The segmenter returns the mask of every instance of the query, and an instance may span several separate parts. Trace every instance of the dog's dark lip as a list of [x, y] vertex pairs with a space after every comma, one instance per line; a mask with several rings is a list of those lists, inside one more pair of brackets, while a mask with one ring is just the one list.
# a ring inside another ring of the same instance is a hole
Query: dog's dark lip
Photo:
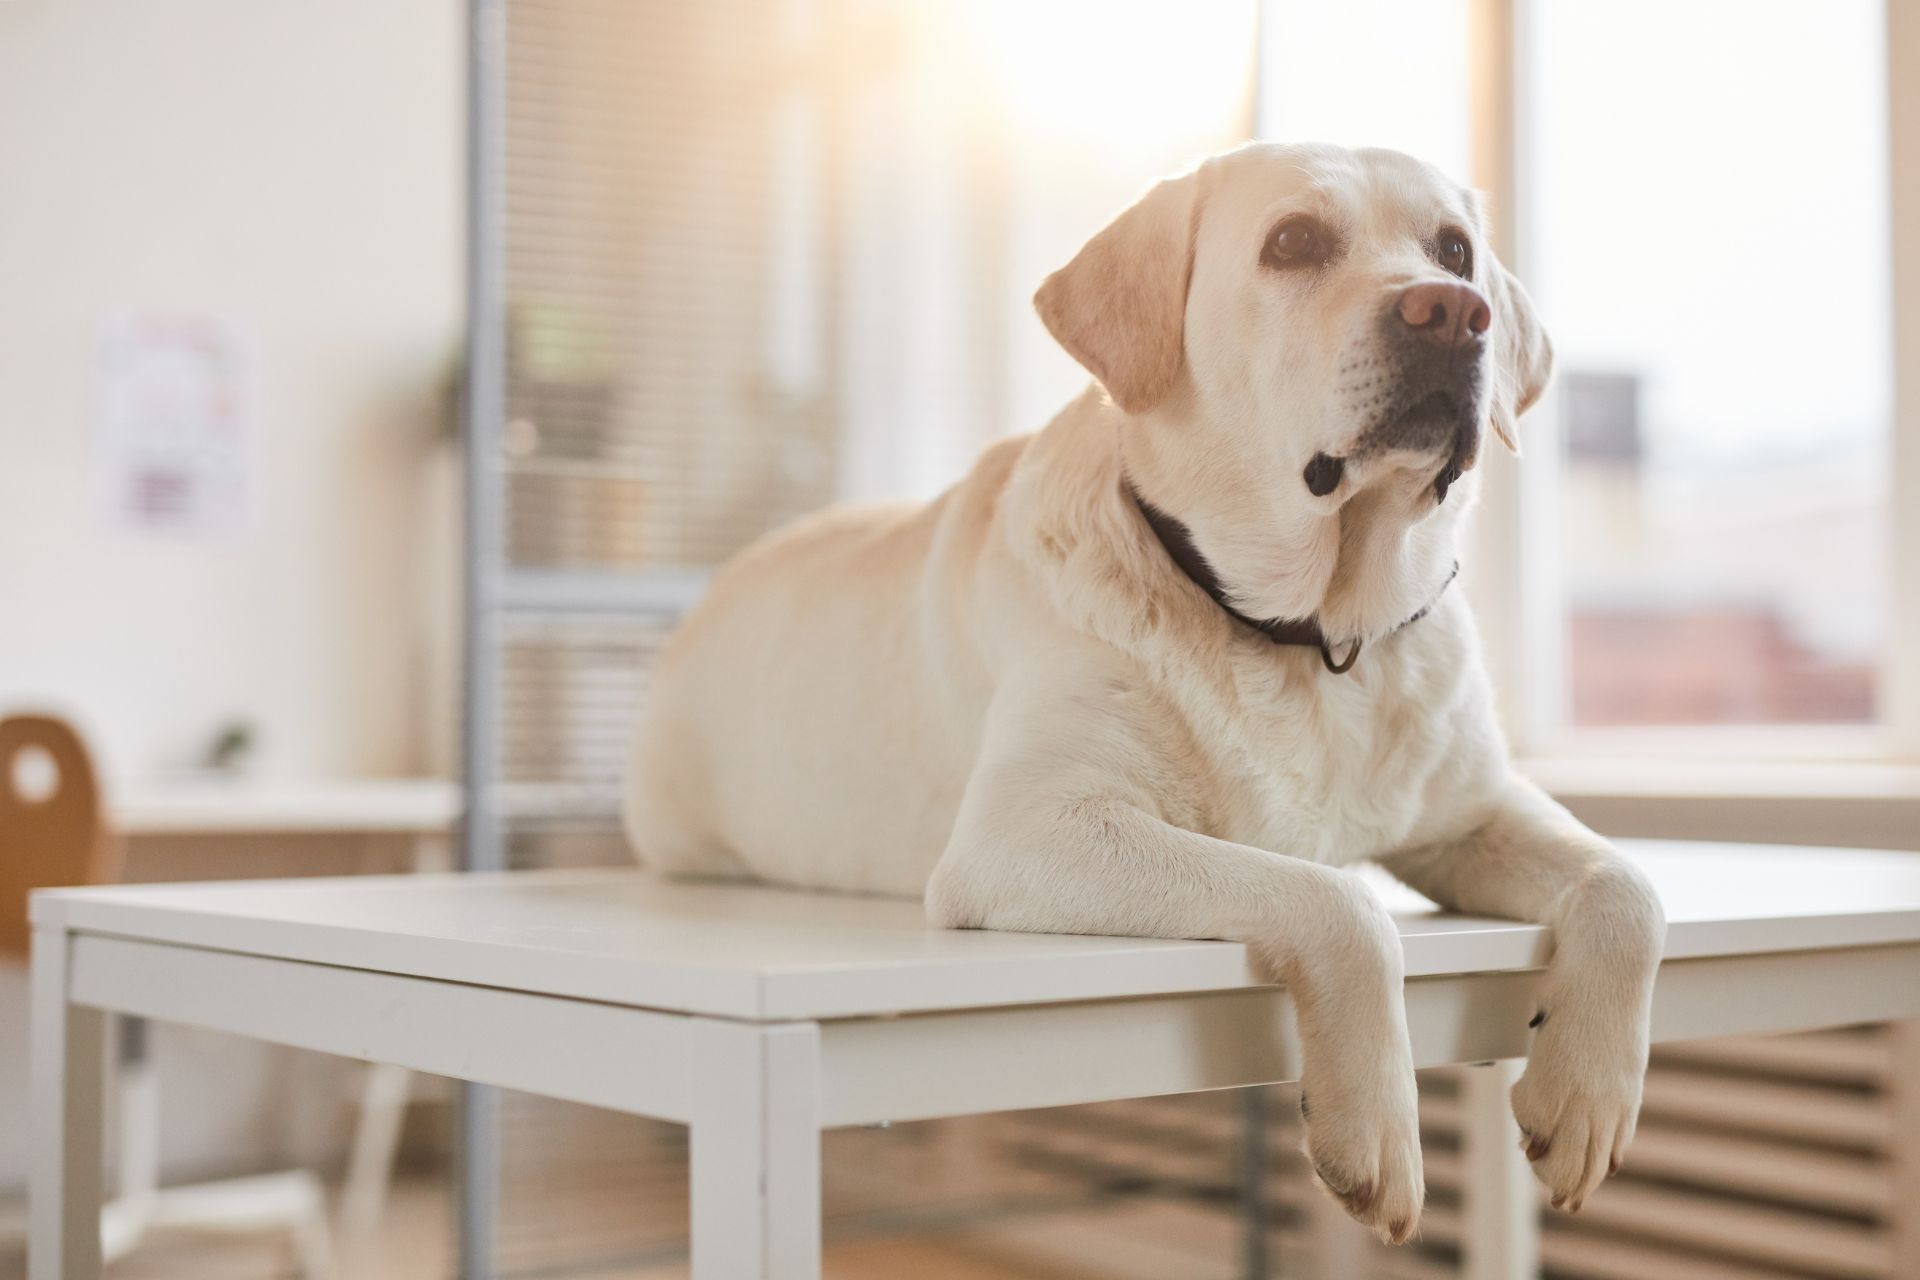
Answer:
[[1316, 496], [1325, 496], [1338, 487], [1344, 470], [1344, 459], [1321, 452], [1315, 454], [1303, 472], [1303, 478], [1309, 491]]
[[1354, 452], [1365, 454], [1392, 451], [1438, 452], [1450, 448], [1477, 410], [1477, 400], [1462, 397], [1458, 390], [1438, 388], [1407, 397], [1365, 429]]
[[1397, 433], [1400, 428], [1420, 423], [1457, 420], [1460, 415], [1460, 410], [1453, 396], [1446, 391], [1436, 390], [1422, 397], [1384, 424], [1384, 431], [1389, 435]]

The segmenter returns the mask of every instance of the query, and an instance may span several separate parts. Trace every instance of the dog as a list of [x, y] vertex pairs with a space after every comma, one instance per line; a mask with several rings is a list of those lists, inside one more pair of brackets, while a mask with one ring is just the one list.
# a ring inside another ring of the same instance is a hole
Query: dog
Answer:
[[1662, 908], [1642, 873], [1512, 769], [1494, 714], [1469, 609], [1456, 585], [1458, 523], [1477, 492], [1476, 460], [1488, 434], [1516, 449], [1516, 422], [1547, 384], [1552, 350], [1524, 291], [1493, 254], [1478, 199], [1425, 164], [1393, 151], [1252, 143], [1154, 185], [1042, 284], [1034, 302], [1048, 330], [1095, 381], [1039, 433], [992, 444], [962, 481], [929, 503], [827, 510], [749, 548], [722, 570], [662, 655], [636, 740], [625, 811], [628, 837], [643, 862], [666, 873], [922, 898], [940, 927], [1236, 940], [1293, 996], [1301, 1039], [1305, 1146], [1320, 1181], [1357, 1219], [1396, 1244], [1415, 1233], [1425, 1192], [1398, 931], [1375, 895], [1346, 867], [1370, 859], [1447, 909], [1541, 922], [1555, 931], [1525, 1071], [1510, 1094], [1529, 1160], [1557, 1205], [1573, 1211], [1620, 1162], [1636, 1123], [1648, 1051], [1650, 995], [1665, 936]]

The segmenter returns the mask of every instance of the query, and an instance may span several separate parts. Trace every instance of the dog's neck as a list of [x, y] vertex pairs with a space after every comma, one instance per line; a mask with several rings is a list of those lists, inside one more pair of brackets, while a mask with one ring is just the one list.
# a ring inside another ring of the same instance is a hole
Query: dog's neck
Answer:
[[[1337, 658], [1317, 618], [1256, 620], [1240, 611], [1232, 603], [1219, 578], [1198, 549], [1185, 523], [1143, 498], [1123, 472], [1120, 480], [1129, 498], [1177, 568], [1235, 621], [1261, 634], [1276, 645], [1318, 648], [1327, 672], [1345, 675], [1358, 659], [1363, 644], [1360, 638], [1351, 639], [1343, 657]], [[1459, 571], [1457, 561], [1433, 599], [1391, 629], [1396, 632], [1419, 621], [1429, 613]]]
[[[1324, 640], [1328, 667], [1347, 667], [1358, 642], [1376, 643], [1432, 609], [1457, 571], [1456, 524], [1477, 493], [1471, 472], [1438, 507], [1428, 485], [1374, 481], [1335, 505], [1309, 500], [1304, 488], [1293, 502], [1273, 490], [1274, 477], [1242, 462], [1227, 445], [1237, 433], [1209, 429], [1208, 408], [1184, 393], [1146, 415], [1125, 415], [1109, 402], [1093, 401], [1084, 410], [1113, 453], [1105, 484], [1115, 518], [1152, 529], [1163, 553], [1227, 615], [1271, 638], [1277, 633], [1318, 651]], [[1154, 528], [1132, 495], [1136, 495], [1175, 522]]]

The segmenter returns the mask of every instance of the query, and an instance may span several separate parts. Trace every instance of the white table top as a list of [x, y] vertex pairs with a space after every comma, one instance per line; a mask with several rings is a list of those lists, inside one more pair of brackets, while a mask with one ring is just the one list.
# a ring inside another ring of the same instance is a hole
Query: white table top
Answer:
[[[940, 930], [927, 926], [919, 903], [738, 886], [665, 882], [635, 868], [97, 888], [36, 893], [33, 919], [85, 931], [666, 1010], [750, 1019], [839, 1017], [1229, 989], [1258, 985], [1241, 944]], [[1668, 958], [1765, 953], [1920, 941], [1920, 855], [1854, 850], [1622, 841], [1653, 877], [1669, 914]], [[1409, 977], [1538, 968], [1551, 952], [1548, 931], [1538, 926], [1446, 915], [1381, 875], [1375, 880], [1400, 923]]]
[[194, 778], [123, 783], [108, 788], [109, 811], [116, 829], [129, 836], [208, 834], [427, 834], [449, 831], [459, 817], [460, 788], [446, 780], [421, 778], [399, 779], [275, 780]]

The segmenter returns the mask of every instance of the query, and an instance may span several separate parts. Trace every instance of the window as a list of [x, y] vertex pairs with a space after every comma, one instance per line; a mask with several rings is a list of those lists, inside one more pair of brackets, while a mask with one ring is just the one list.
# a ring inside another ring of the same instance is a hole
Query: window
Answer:
[[1557, 342], [1558, 393], [1530, 423], [1532, 444], [1550, 433], [1557, 466], [1527, 468], [1551, 498], [1526, 527], [1528, 554], [1545, 557], [1551, 596], [1531, 654], [1562, 679], [1544, 715], [1549, 727], [1872, 722], [1877, 714], [1888, 599], [1887, 526], [1891, 401], [1886, 59], [1882, 6], [1869, 0], [1815, 6], [1631, 0], [1593, 6], [1534, 2], [1520, 10], [1517, 176], [1524, 277]]

